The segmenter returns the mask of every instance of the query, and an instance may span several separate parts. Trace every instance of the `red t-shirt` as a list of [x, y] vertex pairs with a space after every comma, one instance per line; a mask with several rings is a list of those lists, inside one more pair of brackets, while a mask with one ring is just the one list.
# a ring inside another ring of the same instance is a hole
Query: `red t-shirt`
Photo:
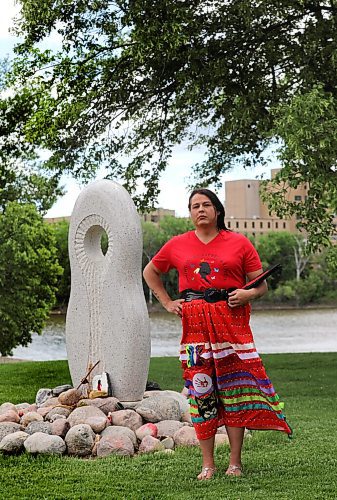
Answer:
[[262, 265], [256, 249], [248, 239], [241, 234], [229, 231], [221, 230], [213, 240], [206, 244], [200, 241], [193, 230], [174, 237], [165, 244], [153, 258], [152, 262], [163, 274], [173, 268], [177, 269], [179, 276], [179, 292], [186, 289], [203, 290], [207, 288], [241, 288], [246, 282], [246, 274], [262, 269]]

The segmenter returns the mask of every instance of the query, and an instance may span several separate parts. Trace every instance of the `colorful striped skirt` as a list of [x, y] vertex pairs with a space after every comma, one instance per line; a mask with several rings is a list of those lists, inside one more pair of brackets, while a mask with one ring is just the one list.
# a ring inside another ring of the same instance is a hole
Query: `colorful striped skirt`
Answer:
[[250, 429], [278, 430], [291, 434], [291, 430], [282, 411], [283, 406], [270, 380], [267, 376], [262, 362], [256, 350], [249, 323], [250, 317], [250, 305], [232, 308], [224, 301], [209, 303], [201, 299], [183, 303], [183, 313], [182, 318], [183, 330], [180, 355], [186, 387], [188, 387], [191, 417], [199, 440], [207, 439], [215, 435], [219, 426], [244, 427]]

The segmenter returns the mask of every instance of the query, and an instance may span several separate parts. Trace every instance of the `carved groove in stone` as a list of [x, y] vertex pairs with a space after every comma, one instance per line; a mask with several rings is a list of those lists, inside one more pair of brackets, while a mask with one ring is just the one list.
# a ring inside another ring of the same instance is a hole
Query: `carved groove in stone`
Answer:
[[[102, 359], [102, 355], [100, 347], [100, 339], [103, 333], [100, 319], [101, 313], [100, 309], [101, 297], [104, 273], [104, 269], [112, 258], [112, 236], [110, 227], [103, 217], [96, 214], [93, 214], [83, 219], [78, 226], [76, 231], [74, 248], [77, 259], [84, 276], [87, 292], [91, 306], [90, 313], [90, 332], [88, 362], [88, 367], [95, 364], [97, 361]], [[100, 247], [101, 243], [101, 237], [104, 231], [108, 234], [108, 249], [106, 254], [104, 255]], [[98, 367], [100, 371], [105, 371], [105, 367], [102, 361]]]

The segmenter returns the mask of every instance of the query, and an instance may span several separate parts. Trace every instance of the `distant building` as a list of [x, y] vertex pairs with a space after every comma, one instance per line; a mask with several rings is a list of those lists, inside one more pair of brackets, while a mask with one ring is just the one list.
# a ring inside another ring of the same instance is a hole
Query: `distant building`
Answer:
[[[161, 220], [166, 216], [171, 216], [175, 217], [175, 211], [173, 210], [161, 208], [157, 208], [149, 212], [144, 214], [140, 214], [140, 218], [145, 222], [150, 222], [157, 223]], [[53, 224], [64, 221], [66, 221], [70, 222], [70, 216], [63, 216], [65, 217], [44, 218], [45, 223]]]
[[161, 208], [158, 208], [153, 210], [150, 212], [139, 215], [144, 222], [149, 222], [158, 223], [166, 216], [170, 216], [175, 217], [175, 211], [173, 210]]
[[65, 221], [70, 222], [70, 216], [65, 216], [61, 217], [57, 217], [51, 218], [45, 217], [43, 218], [44, 222], [48, 223], [49, 224], [53, 224]]
[[[293, 233], [299, 232], [296, 226], [296, 216], [289, 219], [282, 219], [273, 214], [270, 214], [267, 206], [262, 201], [260, 195], [260, 181], [255, 179], [251, 180], [245, 180], [227, 181], [225, 184], [225, 219], [226, 225], [229, 229], [249, 235], [257, 236], [262, 235], [271, 231], [287, 231]], [[290, 188], [287, 193], [287, 199], [290, 201], [296, 201], [300, 202], [306, 199], [308, 186], [304, 184], [295, 189]], [[273, 169], [271, 172], [273, 179], [280, 169]]]

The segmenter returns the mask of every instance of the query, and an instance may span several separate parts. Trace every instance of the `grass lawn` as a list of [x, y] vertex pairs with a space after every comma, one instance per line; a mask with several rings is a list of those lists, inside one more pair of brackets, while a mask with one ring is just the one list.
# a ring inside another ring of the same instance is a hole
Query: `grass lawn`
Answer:
[[[337, 452], [336, 407], [337, 353], [312, 353], [306, 354], [288, 354], [264, 355], [263, 359], [268, 373], [285, 404], [285, 414], [295, 433], [292, 441], [283, 433], [272, 431], [254, 431], [251, 438], [245, 440], [243, 459], [244, 465], [244, 476], [240, 478], [229, 478], [224, 475], [229, 450], [227, 446], [218, 447], [216, 451], [217, 474], [212, 481], [197, 482], [195, 478], [200, 469], [201, 457], [199, 448], [179, 448], [172, 454], [143, 455], [132, 458], [110, 457], [102, 459], [92, 459], [33, 457], [26, 454], [16, 457], [0, 456], [0, 499], [168, 499], [193, 499], [236, 500], [271, 499], [286, 500], [337, 499]], [[50, 387], [71, 382], [66, 361], [51, 362], [31, 362], [0, 365], [0, 402], [33, 402], [37, 390], [42, 387]], [[149, 379], [158, 382], [163, 389], [181, 390], [182, 385], [181, 374], [177, 360], [173, 358], [152, 358]]]

